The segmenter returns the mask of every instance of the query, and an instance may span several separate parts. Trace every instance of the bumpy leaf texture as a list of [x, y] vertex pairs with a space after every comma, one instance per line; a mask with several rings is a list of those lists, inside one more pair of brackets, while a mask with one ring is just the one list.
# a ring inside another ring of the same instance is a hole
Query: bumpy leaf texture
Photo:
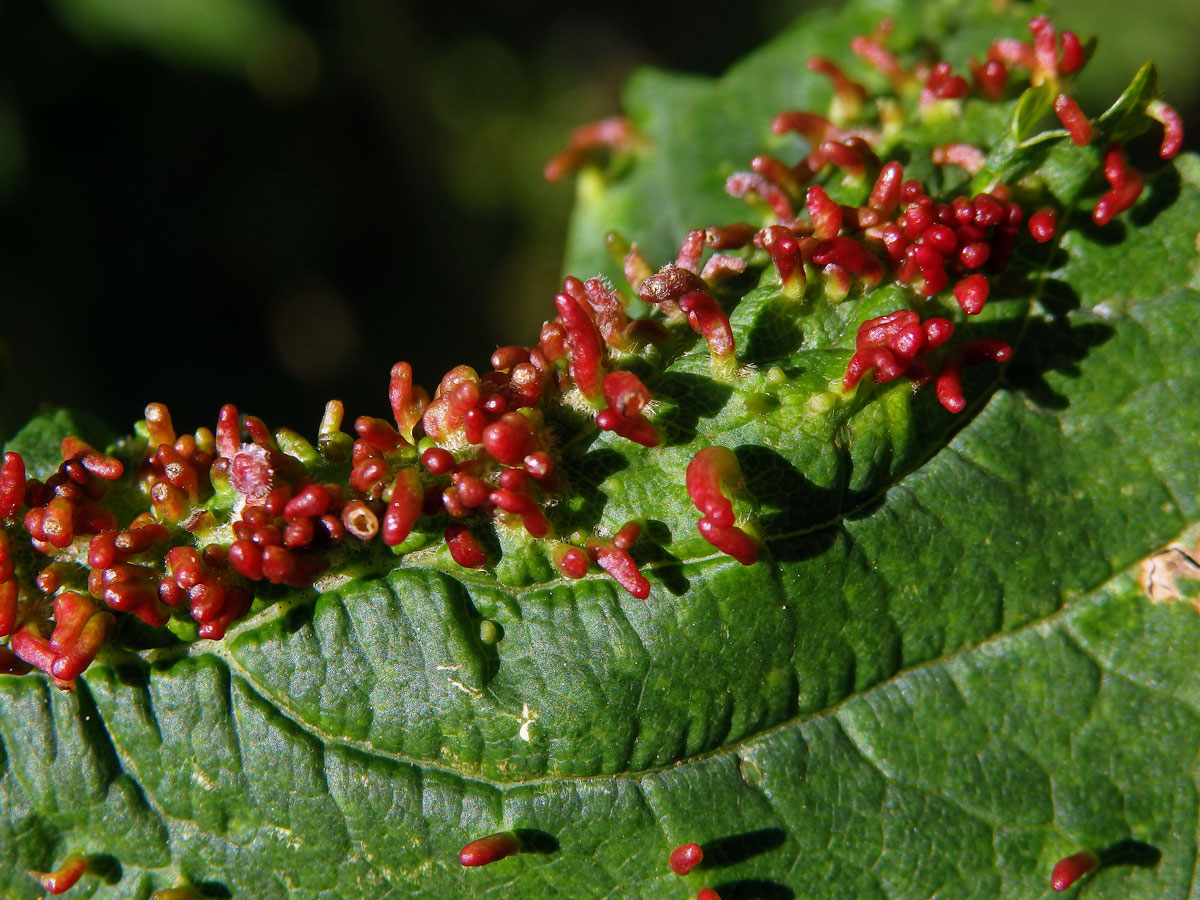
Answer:
[[[1048, 84], [1003, 101], [941, 99], [882, 141], [907, 172], [948, 195], [1017, 182], [1059, 209], [1058, 237], [1043, 245], [1023, 237], [981, 314], [963, 317], [950, 293], [920, 302], [909, 286], [853, 284], [844, 300], [792, 298], [764, 254], [725, 291], [738, 367], [718, 364], [700, 338], [657, 369], [652, 349], [642, 365], [660, 445], [652, 448], [564, 417], [555, 424], [565, 490], [550, 514], [557, 527], [610, 537], [632, 520], [643, 527], [632, 554], [650, 589], [640, 600], [593, 565], [581, 579], [563, 577], [534, 528], [497, 526], [482, 569], [458, 566], [424, 517], [398, 549], [339, 556], [311, 587], [268, 587], [221, 641], [201, 640], [183, 624], [157, 634], [131, 617], [68, 693], [40, 675], [0, 676], [0, 895], [20, 899], [43, 895], [27, 870], [49, 871], [82, 853], [88, 868], [68, 897], [143, 898], [170, 889], [234, 898], [687, 898], [708, 887], [724, 899], [1047, 897], [1056, 860], [1087, 849], [1101, 864], [1081, 882], [1091, 899], [1186, 897], [1196, 877], [1200, 719], [1200, 564], [1200, 371], [1196, 368], [1200, 163], [1186, 155], [1151, 175], [1136, 204], [1102, 229], [1090, 221], [1107, 141], [1128, 139], [1156, 91], [1148, 68], [1080, 148], [1047, 116], [1055, 93]], [[646, 71], [625, 95], [633, 133], [610, 166], [581, 172], [567, 271], [622, 277], [604, 245], [610, 229], [637, 239], [647, 259], [670, 262], [688, 230], [758, 216], [722, 187], [755, 153], [797, 159], [812, 147], [769, 126], [779, 110], [829, 108], [830, 82], [803, 64], [818, 53], [874, 88], [883, 76], [849, 52], [850, 40], [892, 17], [888, 46], [903, 56], [935, 42], [959, 73], [999, 35], [1026, 39], [1026, 8], [879, 0], [801, 22], [716, 82]], [[859, 323], [900, 308], [955, 318], [959, 339], [1002, 338], [1013, 346], [1011, 363], [967, 369], [964, 411], [954, 416], [904, 378], [842, 390]], [[737, 522], [763, 539], [759, 561], [744, 566], [702, 538], [684, 474], [701, 448], [731, 449], [745, 484], [728, 490]], [[65, 434], [107, 445], [95, 425], [61, 413], [36, 420], [10, 445], [42, 479], [54, 470]], [[514, 830], [520, 851], [482, 866], [460, 866], [458, 850], [476, 838]], [[932, 165], [929, 150], [956, 141], [991, 148], [979, 172]], [[672, 849], [695, 841], [705, 858], [684, 877], [667, 866]], [[826, 186], [839, 203], [863, 188], [851, 174]]]

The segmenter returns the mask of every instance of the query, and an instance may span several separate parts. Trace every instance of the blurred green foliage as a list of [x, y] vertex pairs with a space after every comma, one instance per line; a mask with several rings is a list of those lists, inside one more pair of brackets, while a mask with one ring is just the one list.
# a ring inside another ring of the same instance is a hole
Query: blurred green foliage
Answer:
[[[619, 87], [632, 68], [646, 63], [714, 75], [813, 3], [796, 0], [762, 0], [710, 11], [677, 1], [626, 12], [607, 4], [477, 3], [467, 19], [459, 6], [364, 0], [58, 0], [0, 6], [0, 338], [6, 345], [10, 371], [0, 391], [0, 431], [13, 430], [43, 403], [86, 407], [118, 426], [136, 419], [147, 401], [166, 401], [183, 429], [210, 423], [227, 400], [280, 424], [312, 431], [326, 398], [341, 397], [352, 415], [385, 413], [387, 368], [400, 357], [413, 363], [418, 380], [432, 388], [444, 370], [460, 361], [482, 366], [498, 344], [532, 340], [556, 290], [572, 187], [542, 182], [541, 165], [576, 124], [619, 111]], [[1066, 0], [1059, 20], [1086, 35], [1097, 29], [1130, 39], [1101, 49], [1087, 82], [1104, 97], [1145, 58], [1158, 58], [1168, 97], [1185, 111], [1195, 103], [1199, 81], [1179, 34], [1196, 34], [1200, 12], [1179, 0], [1154, 5], [1143, 18], [1129, 22], [1127, 5]]]
[[[1117, 35], [1121, 38], [1101, 41], [1081, 83], [1080, 101], [1089, 113], [1099, 110], [1128, 83], [1129, 73], [1135, 71], [1147, 60], [1154, 60], [1159, 70], [1159, 84], [1166, 100], [1185, 112], [1185, 121], [1200, 122], [1195, 112], [1200, 94], [1200, 70], [1195, 61], [1196, 42], [1200, 40], [1200, 4], [1192, 0], [1158, 0], [1143, 7], [1117, 0], [1056, 0], [1052, 6], [1057, 18], [1086, 36], [1093, 34]], [[1188, 145], [1196, 147], [1194, 139]]]
[[156, 55], [166, 64], [189, 63], [238, 71], [246, 68], [287, 28], [286, 19], [270, 0], [100, 0], [53, 0], [52, 4], [64, 24], [82, 40], [95, 44], [124, 44], [136, 46]]

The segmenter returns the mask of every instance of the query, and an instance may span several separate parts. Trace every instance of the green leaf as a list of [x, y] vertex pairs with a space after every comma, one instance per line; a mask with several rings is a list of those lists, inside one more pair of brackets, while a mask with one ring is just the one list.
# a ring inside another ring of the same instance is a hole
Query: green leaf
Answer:
[[1153, 63], [1146, 63], [1137, 73], [1127, 88], [1105, 113], [1100, 116], [1098, 124], [1102, 127], [1108, 140], [1122, 142], [1131, 139], [1144, 131], [1146, 124], [1144, 115], [1146, 107], [1158, 94], [1156, 69]]
[[106, 2], [91, 0], [55, 0], [53, 5], [65, 24], [87, 41], [101, 45], [128, 44], [141, 47], [164, 58], [167, 62], [181, 62], [230, 70], [236, 72], [255, 62], [271, 51], [270, 42], [280, 38], [288, 25], [272, 0], [176, 0], [168, 4], [148, 3], [143, 0], [113, 0]]
[[1050, 152], [1067, 137], [1065, 131], [1042, 131], [1048, 115], [1052, 112], [1055, 93], [1048, 82], [1025, 90], [1018, 99], [1008, 132], [988, 156], [983, 169], [973, 180], [973, 187], [983, 191], [998, 183], [1013, 183], [1044, 165]]
[[58, 409], [41, 413], [24, 426], [5, 446], [5, 451], [21, 453], [29, 474], [44, 480], [55, 472], [61, 459], [60, 449], [63, 439], [73, 434], [96, 446], [103, 447], [112, 441], [113, 435], [110, 428], [90, 414], [78, 410]]
[[[1014, 344], [1013, 364], [968, 372], [969, 409], [956, 418], [902, 381], [839, 391], [857, 325], [912, 297], [895, 286], [797, 310], [768, 267], [730, 316], [744, 372], [715, 375], [702, 345], [647, 375], [666, 445], [649, 451], [606, 432], [576, 440], [580, 419], [558, 412], [571, 492], [555, 515], [561, 532], [644, 523], [637, 553], [653, 589], [637, 601], [605, 577], [559, 578], [539, 544], [501, 527], [496, 573], [463, 571], [435, 543], [406, 554], [360, 557], [324, 575], [315, 589], [280, 589], [219, 642], [173, 639], [140, 650], [135, 628], [65, 695], [41, 678], [0, 676], [0, 894], [18, 899], [42, 896], [25, 869], [50, 870], [72, 851], [91, 855], [92, 871], [69, 896], [140, 898], [187, 880], [209, 897], [691, 898], [704, 885], [729, 898], [1044, 897], [1053, 862], [1084, 847], [1103, 853], [1106, 864], [1089, 880], [1088, 898], [1184, 897], [1195, 878], [1200, 697], [1193, 674], [1200, 663], [1199, 569], [1188, 562], [1200, 535], [1200, 373], [1195, 365], [1200, 162], [1189, 156], [1150, 179], [1144, 199], [1110, 228], [1074, 227], [1056, 248], [1027, 246], [966, 334], [1002, 334]], [[856, 65], [840, 47], [892, 11], [897, 47], [950, 32], [946, 48], [959, 61], [1022, 24], [982, 3], [963, 26], [957, 4], [870, 3], [802, 23], [715, 83], [648, 72], [632, 82], [627, 101], [647, 146], [623, 174], [584, 174], [569, 263], [574, 272], [604, 270], [602, 234], [615, 225], [656, 261], [671, 259], [686, 229], [747, 216], [720, 187], [756, 151], [784, 152], [768, 126], [776, 110], [825, 104], [829, 87], [802, 67], [813, 51]], [[700, 447], [731, 447], [746, 477], [745, 501], [767, 539], [762, 561], [744, 568], [700, 539], [683, 472]], [[991, 108], [970, 101], [959, 116], [929, 115], [904, 140], [915, 157], [946, 141], [1005, 133], [1031, 99]], [[479, 869], [462, 869], [455, 854], [470, 839], [517, 828], [527, 851]], [[38, 420], [10, 444], [47, 472], [69, 422]], [[1049, 165], [1039, 176], [1068, 205], [1064, 218], [1086, 219], [1086, 181]], [[693, 840], [705, 846], [705, 863], [684, 879], [666, 867], [671, 848]]]

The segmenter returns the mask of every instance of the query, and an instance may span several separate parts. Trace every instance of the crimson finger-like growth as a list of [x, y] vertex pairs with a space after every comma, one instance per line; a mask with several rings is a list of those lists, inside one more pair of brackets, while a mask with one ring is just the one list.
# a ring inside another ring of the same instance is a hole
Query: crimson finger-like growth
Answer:
[[1099, 858], [1095, 853], [1089, 850], [1083, 850], [1059, 860], [1053, 868], [1051, 876], [1051, 886], [1053, 890], [1060, 892], [1065, 891], [1098, 866]]
[[49, 872], [30, 872], [31, 877], [35, 878], [44, 890], [53, 895], [63, 894], [77, 884], [87, 869], [87, 858], [80, 854], [70, 854], [56, 870]]
[[703, 849], [698, 843], [689, 843], [676, 847], [671, 853], [668, 860], [669, 866], [674, 873], [680, 876], [685, 876], [703, 860]]
[[517, 835], [509, 830], [489, 835], [470, 842], [461, 849], [458, 856], [459, 863], [465, 867], [477, 867], [487, 865], [517, 853], [522, 849]]
[[744, 486], [740, 465], [733, 452], [721, 446], [710, 446], [699, 451], [689, 463], [686, 473], [686, 484], [689, 495], [697, 509], [703, 514], [697, 525], [698, 532], [714, 547], [745, 565], [751, 565], [757, 561], [762, 543], [736, 524], [731, 495], [742, 490]]

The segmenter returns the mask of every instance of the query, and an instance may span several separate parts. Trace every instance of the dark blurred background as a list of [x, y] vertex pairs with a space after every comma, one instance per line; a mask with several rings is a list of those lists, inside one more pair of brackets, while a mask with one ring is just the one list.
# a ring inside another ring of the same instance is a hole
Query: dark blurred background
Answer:
[[[391, 363], [405, 358], [428, 388], [455, 362], [483, 366], [497, 344], [532, 340], [556, 287], [572, 187], [542, 183], [540, 167], [574, 125], [619, 111], [618, 89], [630, 70], [646, 63], [714, 76], [809, 7], [813, 0], [756, 0], [708, 13], [694, 3], [647, 4], [631, 12], [609, 3], [401, 3], [384, 0], [59, 0], [23, 3], [0, 1], [0, 338], [4, 372], [0, 395], [0, 434], [10, 433], [44, 403], [88, 408], [124, 431], [151, 399], [168, 403], [181, 429], [212, 423], [223, 401], [311, 435], [327, 398], [345, 399], [349, 414], [386, 415], [386, 376]], [[1200, 4], [1169, 0], [1131, 22], [1128, 4], [1068, 0], [1056, 5], [1063, 26], [1108, 36], [1087, 75], [1083, 109], [1098, 113], [1146, 58], [1157, 58], [1170, 102], [1194, 108], [1200, 75], [1187, 57], [1200, 33]]]

